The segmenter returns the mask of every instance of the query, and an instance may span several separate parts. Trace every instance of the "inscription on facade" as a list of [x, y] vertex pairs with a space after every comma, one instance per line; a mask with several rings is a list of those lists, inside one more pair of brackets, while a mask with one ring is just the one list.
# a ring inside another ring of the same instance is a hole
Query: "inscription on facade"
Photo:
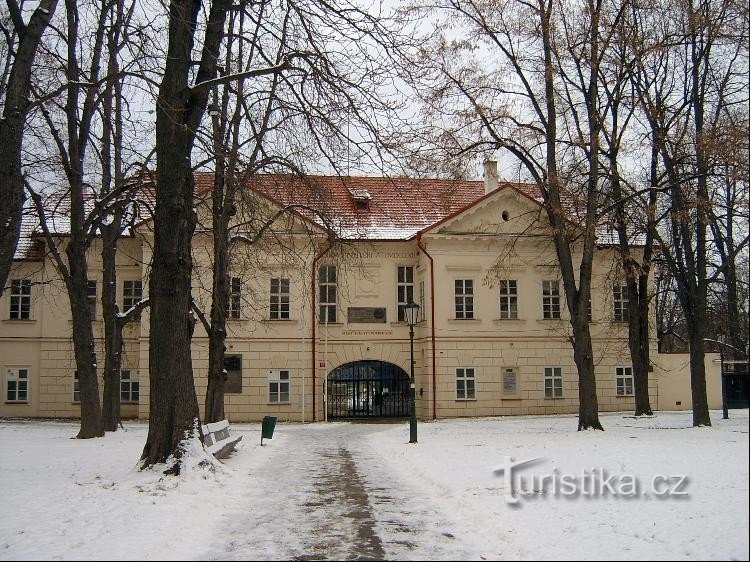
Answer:
[[347, 317], [348, 323], [386, 323], [386, 308], [382, 307], [349, 307], [347, 310]]

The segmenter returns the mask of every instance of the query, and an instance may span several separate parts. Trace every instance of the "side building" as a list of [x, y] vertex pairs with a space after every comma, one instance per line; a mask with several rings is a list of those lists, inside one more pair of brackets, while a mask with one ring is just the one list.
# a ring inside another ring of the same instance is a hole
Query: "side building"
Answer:
[[[492, 182], [497, 173], [490, 168], [484, 181], [436, 180], [399, 178], [256, 176], [238, 197], [230, 244], [231, 267], [227, 333], [225, 410], [230, 421], [252, 421], [271, 414], [282, 420], [307, 421], [408, 416], [410, 335], [403, 311], [410, 300], [421, 307], [414, 331], [414, 363], [418, 416], [423, 419], [469, 416], [575, 413], [578, 409], [577, 375], [570, 342], [570, 324], [549, 226], [535, 186]], [[70, 312], [65, 288], [45, 254], [43, 240], [28, 227], [0, 305], [1, 417], [78, 417], [80, 410], [72, 349]], [[628, 304], [616, 249], [602, 244], [595, 257], [590, 314], [600, 411], [633, 410], [633, 377], [627, 341]], [[149, 411], [149, 309], [125, 328], [121, 382], [122, 416], [148, 418]], [[123, 311], [147, 295], [153, 233], [147, 217], [118, 245], [118, 305]], [[196, 174], [198, 226], [194, 239], [194, 299], [203, 310], [210, 310], [213, 242], [210, 225], [210, 174]], [[654, 409], [690, 408], [687, 361], [658, 355], [655, 340], [650, 347], [654, 368], [648, 383]], [[90, 301], [99, 356], [103, 358], [100, 241], [95, 238], [90, 249]], [[192, 352], [195, 381], [202, 409], [207, 383], [208, 337], [198, 322], [193, 339]], [[720, 407], [719, 367], [707, 356], [710, 407]], [[66, 232], [56, 233], [63, 246]]]

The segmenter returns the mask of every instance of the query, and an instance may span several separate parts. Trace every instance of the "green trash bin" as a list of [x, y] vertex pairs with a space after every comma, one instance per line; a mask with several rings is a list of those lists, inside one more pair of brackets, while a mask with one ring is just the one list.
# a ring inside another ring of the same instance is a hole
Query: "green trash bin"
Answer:
[[265, 416], [262, 421], [261, 444], [262, 447], [263, 443], [263, 438], [272, 439], [275, 426], [277, 421], [277, 417], [269, 416]]

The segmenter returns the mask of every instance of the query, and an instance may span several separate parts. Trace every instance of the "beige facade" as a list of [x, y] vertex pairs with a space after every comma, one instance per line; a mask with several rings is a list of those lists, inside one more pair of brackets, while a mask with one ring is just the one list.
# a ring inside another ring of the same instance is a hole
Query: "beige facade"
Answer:
[[[510, 186], [481, 197], [459, 212], [452, 213], [404, 239], [360, 239], [330, 244], [325, 233], [296, 216], [282, 222], [273, 234], [251, 248], [233, 250], [232, 275], [239, 280], [238, 317], [228, 321], [227, 355], [235, 357], [232, 391], [224, 398], [229, 421], [251, 421], [271, 414], [282, 420], [326, 420], [326, 380], [336, 367], [365, 360], [381, 361], [409, 372], [410, 346], [408, 325], [398, 320], [399, 286], [408, 285], [422, 311], [414, 341], [417, 412], [422, 419], [471, 416], [572, 413], [578, 410], [577, 376], [569, 341], [570, 327], [554, 251], [544, 215], [536, 202]], [[45, 417], [77, 417], [80, 409], [76, 401], [69, 307], [65, 291], [48, 260], [16, 262], [10, 280], [30, 279], [29, 318], [19, 318], [19, 295], [7, 290], [0, 301], [0, 357], [4, 399], [0, 403], [0, 416]], [[626, 323], [614, 319], [613, 288], [620, 280], [615, 251], [603, 247], [597, 254], [593, 280], [591, 319], [600, 410], [625, 412], [634, 408]], [[122, 382], [131, 400], [138, 382], [138, 399], [123, 402], [123, 416], [148, 418], [148, 343], [149, 313], [146, 309], [139, 322], [126, 327], [123, 364], [130, 378]], [[658, 356], [654, 341], [650, 354], [655, 367], [649, 382], [653, 407], [665, 409], [689, 408], [689, 369], [674, 356]], [[151, 237], [147, 222], [135, 237], [122, 239], [118, 256], [118, 303], [122, 309], [126, 282], [140, 281], [146, 297]], [[211, 237], [199, 228], [194, 239], [195, 272], [194, 297], [204, 311], [210, 308]], [[202, 410], [207, 380], [208, 340], [199, 322], [194, 335], [192, 351], [196, 387]], [[320, 267], [336, 267], [336, 318], [321, 323]], [[98, 281], [97, 300], [101, 295], [101, 265], [96, 242], [90, 253], [90, 279]], [[274, 318], [273, 297], [289, 297], [288, 317]], [[708, 358], [710, 406], [716, 407], [715, 364]], [[94, 330], [99, 343], [98, 356], [103, 363], [101, 306], [98, 302]], [[279, 384], [279, 373], [287, 373], [288, 397]], [[399, 268], [408, 268], [411, 282], [400, 282]], [[205, 208], [198, 207], [202, 224], [206, 222]], [[505, 308], [501, 308], [501, 285], [504, 289]], [[25, 393], [20, 375], [26, 370]], [[276, 208], [265, 200], [269, 214]]]

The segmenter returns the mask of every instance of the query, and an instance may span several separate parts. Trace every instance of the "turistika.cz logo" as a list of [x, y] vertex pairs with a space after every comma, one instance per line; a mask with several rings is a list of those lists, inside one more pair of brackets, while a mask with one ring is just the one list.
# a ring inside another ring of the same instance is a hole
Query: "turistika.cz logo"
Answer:
[[647, 486], [633, 474], [620, 474], [612, 473], [601, 467], [585, 469], [580, 474], [564, 474], [554, 467], [551, 473], [524, 475], [518, 473], [522, 470], [543, 461], [543, 456], [519, 461], [507, 456], [502, 464], [492, 467], [493, 473], [503, 476], [506, 502], [512, 505], [518, 505], [521, 498], [542, 495], [570, 498], [586, 497], [590, 498], [611, 497], [634, 498], [638, 497], [675, 498], [685, 498], [689, 495], [686, 490], [688, 483], [688, 477], [684, 475], [654, 475]]

